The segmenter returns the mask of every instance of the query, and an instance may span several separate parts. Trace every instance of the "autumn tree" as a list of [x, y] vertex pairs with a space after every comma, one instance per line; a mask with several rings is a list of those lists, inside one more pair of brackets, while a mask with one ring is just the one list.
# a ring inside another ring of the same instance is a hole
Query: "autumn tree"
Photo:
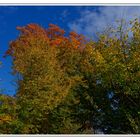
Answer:
[[[88, 54], [90, 61], [84, 62], [91, 62], [90, 66], [93, 66], [90, 76], [91, 75], [95, 77], [93, 78], [90, 77], [88, 81], [95, 79], [91, 84], [93, 89], [89, 96], [93, 98], [94, 104], [95, 102], [98, 108], [97, 113], [98, 114], [95, 120], [94, 124], [105, 133], [134, 133], [139, 134], [140, 123], [139, 108], [140, 105], [138, 101], [140, 97], [139, 92], [139, 81], [140, 83], [138, 72], [139, 74], [139, 58], [138, 60], [139, 48], [138, 40], [139, 34], [139, 23], [136, 19], [135, 21], [131, 23], [132, 27], [124, 32], [123, 33], [122, 27], [122, 23], [109, 37], [105, 34], [101, 34], [98, 41], [93, 43], [89, 44], [90, 47], [87, 46]], [[132, 33], [133, 37], [129, 38], [129, 34]], [[90, 112], [90, 116], [94, 116], [91, 110]], [[89, 110], [89, 106], [85, 108]], [[85, 71], [88, 70], [86, 66]], [[95, 111], [93, 111], [96, 116]], [[91, 57], [89, 54], [92, 54]], [[94, 85], [93, 87], [93, 83], [95, 83]], [[95, 90], [98, 89], [98, 91]]]
[[8, 49], [7, 54], [11, 55], [13, 59], [13, 67], [15, 74], [19, 74], [22, 78], [18, 81], [19, 85], [19, 88], [16, 96], [21, 107], [19, 114], [20, 119], [26, 124], [25, 128], [23, 133], [48, 133], [48, 129], [49, 124], [47, 115], [62, 102], [64, 101], [70, 90], [77, 82], [81, 80], [81, 76], [76, 75], [75, 71], [78, 65], [78, 60], [77, 56], [79, 49], [82, 45], [84, 41], [83, 37], [73, 32], [72, 31], [68, 37], [64, 37], [64, 31], [57, 26], [52, 24], [50, 24], [48, 29], [44, 29], [38, 25], [34, 24], [30, 24], [24, 27], [16, 27], [21, 33], [18, 39], [11, 42], [9, 50]]
[[[36, 24], [29, 24], [23, 27], [16, 27], [20, 32], [19, 38], [11, 42], [7, 54], [11, 56], [13, 60], [13, 71], [15, 75], [18, 75], [18, 88], [15, 99], [13, 98], [2, 96], [1, 114], [3, 114], [5, 105], [10, 109], [15, 109], [7, 114], [9, 120], [5, 122], [3, 119], [2, 123], [8, 124], [10, 130], [7, 130], [3, 127], [0, 128], [1, 133], [12, 133], [35, 134], [87, 134], [91, 133], [120, 134], [136, 134], [140, 133], [140, 105], [139, 101], [140, 97], [140, 85], [140, 71], [139, 60], [140, 32], [139, 30], [140, 24], [137, 19], [130, 23], [130, 29], [124, 29], [122, 20], [117, 29], [114, 29], [107, 33], [102, 33], [97, 41], [87, 41], [84, 36], [78, 34], [73, 32], [66, 36], [64, 31], [57, 26], [52, 24], [46, 29]], [[14, 107], [9, 106], [12, 100]], [[15, 129], [10, 129], [16, 125]], [[131, 32], [132, 36], [128, 37]], [[16, 123], [12, 120], [15, 119]]]

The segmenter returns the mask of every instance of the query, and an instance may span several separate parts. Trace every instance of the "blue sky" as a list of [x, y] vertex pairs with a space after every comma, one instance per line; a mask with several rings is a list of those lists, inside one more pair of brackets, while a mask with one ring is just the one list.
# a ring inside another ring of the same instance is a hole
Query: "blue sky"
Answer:
[[10, 41], [15, 39], [17, 38], [19, 33], [16, 29], [16, 26], [25, 26], [26, 24], [33, 23], [37, 23], [45, 28], [47, 28], [49, 23], [51, 23], [56, 24], [62, 28], [67, 32], [74, 30], [79, 33], [81, 33], [89, 37], [93, 37], [95, 32], [101, 31], [106, 27], [115, 23], [116, 20], [121, 18], [125, 18], [127, 21], [135, 17], [139, 17], [140, 9], [140, 7], [127, 7], [121, 6], [123, 7], [101, 6], [103, 7], [97, 6], [43, 6], [0, 6], [0, 60], [3, 63], [0, 69], [0, 88], [4, 89], [4, 93], [7, 94], [11, 95], [15, 94], [16, 87], [14, 84], [15, 77], [11, 75], [12, 69], [11, 71], [12, 62], [10, 57], [4, 58], [3, 59], [4, 52], [8, 49], [8, 45]]

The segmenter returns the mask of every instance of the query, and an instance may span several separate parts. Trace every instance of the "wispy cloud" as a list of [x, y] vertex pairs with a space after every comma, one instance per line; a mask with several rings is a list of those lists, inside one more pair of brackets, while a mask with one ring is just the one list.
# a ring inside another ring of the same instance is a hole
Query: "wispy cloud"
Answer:
[[75, 21], [73, 21], [70, 23], [69, 24], [69, 28], [78, 32], [78, 33], [82, 33], [90, 37], [93, 37], [97, 31], [98, 32], [99, 32], [103, 30], [107, 27], [113, 25], [115, 25], [116, 21], [122, 18], [126, 20], [127, 21], [134, 19], [132, 18], [140, 17], [140, 7], [136, 6], [135, 7], [131, 6], [119, 6], [114, 7], [110, 6], [106, 6], [104, 7], [100, 7], [99, 6], [98, 11], [86, 9], [86, 10], [80, 12], [80, 18]]
[[63, 17], [61, 18], [66, 18], [69, 14], [68, 10], [64, 10], [61, 15]]

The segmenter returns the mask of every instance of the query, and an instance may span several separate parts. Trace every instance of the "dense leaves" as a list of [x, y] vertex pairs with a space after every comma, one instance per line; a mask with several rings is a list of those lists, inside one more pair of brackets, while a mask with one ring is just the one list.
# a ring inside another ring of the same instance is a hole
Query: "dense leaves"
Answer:
[[[129, 30], [123, 30], [123, 26], [122, 22], [118, 28], [108, 33], [100, 34], [98, 41], [87, 41], [84, 36], [73, 32], [66, 36], [64, 30], [55, 25], [51, 24], [45, 29], [36, 24], [29, 24], [24, 27], [16, 27], [20, 32], [19, 36], [16, 40], [11, 42], [6, 54], [11, 56], [13, 60], [13, 74], [18, 75], [17, 85], [19, 86], [15, 97], [11, 97], [4, 95], [0, 95], [0, 133], [33, 134], [91, 134], [95, 133], [116, 134], [140, 134], [140, 128], [140, 61], [139, 57], [140, 53], [140, 27], [139, 29], [140, 24], [137, 19], [130, 23], [131, 26]], [[128, 36], [131, 32], [131, 37]]]

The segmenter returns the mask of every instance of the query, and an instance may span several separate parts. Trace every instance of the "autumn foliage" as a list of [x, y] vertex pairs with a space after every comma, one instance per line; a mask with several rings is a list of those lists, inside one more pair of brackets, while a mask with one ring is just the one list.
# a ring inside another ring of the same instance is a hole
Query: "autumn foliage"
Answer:
[[[65, 31], [56, 25], [50, 23], [49, 28], [45, 29], [37, 24], [29, 24], [23, 27], [16, 27], [20, 32], [19, 37], [10, 43], [9, 49], [7, 50], [6, 55], [11, 56], [13, 61], [13, 74], [18, 77], [17, 82], [18, 89], [15, 97], [0, 95], [0, 133], [5, 134], [91, 134], [95, 133], [116, 134], [136, 134], [140, 133], [140, 81], [140, 61], [139, 57], [140, 53], [140, 24], [136, 18], [131, 24], [131, 29], [123, 31], [120, 26], [109, 33], [101, 34], [97, 41], [87, 41], [85, 37], [74, 32], [70, 32], [69, 35], [65, 35]], [[134, 35], [130, 38], [129, 36], [129, 32]]]

